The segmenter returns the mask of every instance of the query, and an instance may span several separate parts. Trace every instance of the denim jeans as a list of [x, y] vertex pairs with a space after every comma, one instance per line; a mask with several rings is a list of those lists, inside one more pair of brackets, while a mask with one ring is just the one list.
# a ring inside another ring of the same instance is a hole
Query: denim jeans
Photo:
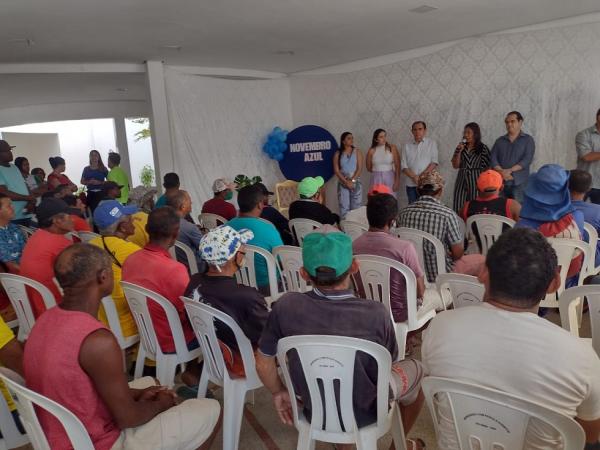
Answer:
[[523, 202], [524, 194], [526, 186], [526, 183], [519, 185], [505, 185], [504, 188], [503, 193], [505, 197], [517, 200], [521, 205]]
[[408, 202], [408, 204], [414, 203], [418, 198], [417, 188], [416, 187], [406, 186], [406, 190]]

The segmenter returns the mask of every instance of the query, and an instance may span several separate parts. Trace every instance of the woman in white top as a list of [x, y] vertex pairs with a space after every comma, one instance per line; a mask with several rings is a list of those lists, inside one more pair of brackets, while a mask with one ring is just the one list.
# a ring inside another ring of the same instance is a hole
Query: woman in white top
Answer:
[[372, 174], [370, 182], [370, 187], [379, 184], [383, 184], [387, 186], [394, 192], [398, 191], [400, 183], [400, 175], [401, 171], [400, 156], [397, 148], [395, 145], [387, 143], [386, 138], [386, 131], [382, 129], [378, 129], [374, 131], [371, 148], [368, 151], [366, 159], [366, 167]]

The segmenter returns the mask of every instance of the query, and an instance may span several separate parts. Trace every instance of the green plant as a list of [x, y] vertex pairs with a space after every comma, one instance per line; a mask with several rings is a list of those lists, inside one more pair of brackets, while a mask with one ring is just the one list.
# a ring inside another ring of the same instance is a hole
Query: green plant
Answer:
[[140, 174], [140, 179], [143, 186], [148, 188], [152, 186], [153, 186], [155, 177], [154, 169], [149, 165], [146, 165], [141, 169]]
[[146, 128], [143, 129], [139, 131], [134, 134], [135, 138], [135, 142], [146, 139], [150, 137], [151, 137], [151, 131], [149, 125], [149, 119], [147, 118], [134, 118], [136, 119], [131, 119], [132, 122], [137, 124], [146, 125]]
[[251, 178], [243, 174], [240, 174], [235, 177], [234, 182], [237, 185], [236, 190], [238, 191], [242, 188], [251, 185], [262, 182], [262, 178], [259, 176], [255, 176]]

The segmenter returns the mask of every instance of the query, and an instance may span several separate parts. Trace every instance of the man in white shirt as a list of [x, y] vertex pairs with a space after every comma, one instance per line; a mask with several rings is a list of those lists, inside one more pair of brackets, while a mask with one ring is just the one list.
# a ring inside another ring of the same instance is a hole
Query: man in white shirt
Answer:
[[[503, 233], [487, 254], [486, 265], [478, 279], [486, 286], [484, 302], [478, 305], [445, 311], [434, 318], [425, 332], [422, 350], [422, 358], [426, 373], [432, 376], [451, 378], [500, 390], [540, 404], [576, 419], [586, 432], [587, 448], [596, 448], [600, 431], [600, 360], [591, 346], [558, 326], [537, 315], [539, 303], [547, 293], [555, 292], [560, 284], [556, 253], [540, 232], [525, 228], [516, 228]], [[533, 420], [528, 427], [525, 450], [559, 448], [551, 443], [556, 437], [539, 422]], [[440, 449], [457, 449], [456, 438], [451, 422], [445, 422], [438, 436]], [[448, 407], [447, 399], [441, 397], [439, 405], [441, 414]]]
[[425, 121], [417, 121], [412, 124], [411, 130], [414, 138], [413, 142], [407, 143], [402, 153], [401, 162], [402, 171], [406, 176], [406, 188], [408, 203], [410, 204], [417, 200], [418, 196], [416, 187], [418, 178], [422, 173], [431, 171], [437, 167], [438, 163], [438, 150], [437, 143], [426, 136], [427, 128]]

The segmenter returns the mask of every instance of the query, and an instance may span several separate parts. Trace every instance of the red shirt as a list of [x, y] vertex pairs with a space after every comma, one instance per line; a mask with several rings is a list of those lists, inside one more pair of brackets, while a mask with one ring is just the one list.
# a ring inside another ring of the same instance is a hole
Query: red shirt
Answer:
[[74, 225], [74, 231], [78, 232], [79, 231], [84, 231], [91, 232], [92, 230], [89, 224], [86, 220], [79, 216], [74, 214], [70, 215]]
[[203, 205], [201, 212], [204, 213], [209, 213], [216, 214], [228, 220], [230, 220], [237, 216], [237, 212], [234, 206], [230, 203], [226, 201], [219, 197], [216, 197], [212, 199], [207, 201]]
[[[184, 265], [172, 259], [169, 253], [159, 246], [149, 243], [140, 251], [134, 253], [127, 258], [122, 268], [122, 280], [133, 283], [157, 293], [169, 300], [175, 307], [179, 315], [185, 339], [187, 344], [196, 337], [192, 328], [185, 310], [184, 304], [179, 297], [183, 295], [190, 280], [187, 269]], [[149, 309], [162, 351], [166, 353], [175, 353], [175, 346], [167, 318], [162, 308], [154, 302], [150, 301]]]
[[[53, 294], [58, 304], [62, 297], [58, 288], [53, 280], [54, 276], [54, 263], [56, 258], [62, 250], [73, 243], [62, 235], [51, 233], [43, 229], [38, 229], [27, 241], [22, 254], [20, 266], [20, 275], [30, 278], [41, 283], [49, 289]], [[46, 310], [42, 297], [35, 291], [28, 289], [28, 291], [34, 315], [36, 318]]]
[[57, 175], [53, 173], [50, 173], [47, 178], [47, 181], [50, 186], [54, 188], [59, 186], [62, 185], [67, 185], [72, 184], [71, 180], [64, 174], [61, 174]]

